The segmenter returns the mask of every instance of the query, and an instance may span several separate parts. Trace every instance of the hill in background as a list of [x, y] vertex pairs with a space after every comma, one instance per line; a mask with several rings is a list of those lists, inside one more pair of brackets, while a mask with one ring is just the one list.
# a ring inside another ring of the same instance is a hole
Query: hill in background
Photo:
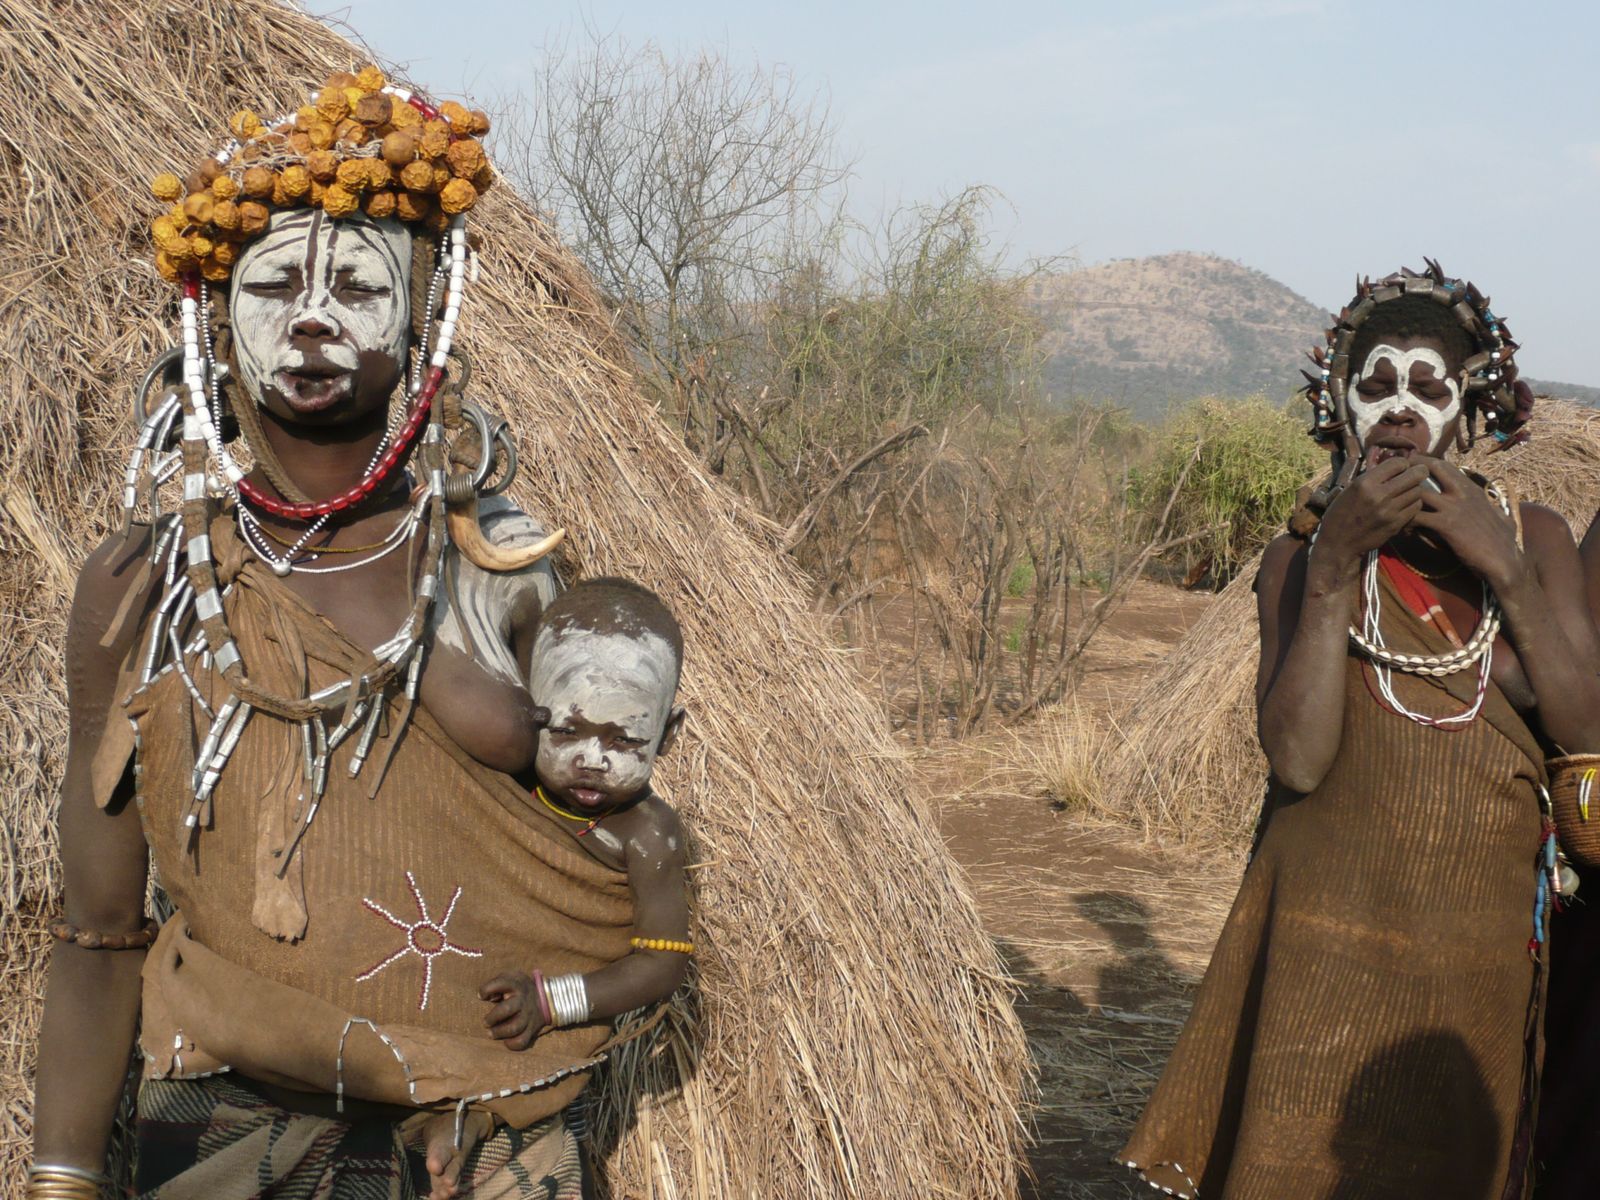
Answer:
[[[1136, 259], [1124, 259], [1071, 272], [1042, 276], [1032, 284], [1032, 299], [1044, 319], [1045, 389], [1058, 400], [1079, 397], [1115, 401], [1143, 419], [1158, 419], [1170, 405], [1207, 395], [1288, 397], [1299, 384], [1306, 351], [1319, 341], [1331, 315], [1263, 272], [1215, 256], [1182, 252]], [[1600, 405], [1600, 388], [1530, 380], [1536, 391]]]

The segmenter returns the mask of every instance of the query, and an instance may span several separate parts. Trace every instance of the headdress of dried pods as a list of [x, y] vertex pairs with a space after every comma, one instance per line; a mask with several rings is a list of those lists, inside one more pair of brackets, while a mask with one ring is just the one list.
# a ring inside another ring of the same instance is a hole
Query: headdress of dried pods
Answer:
[[272, 211], [313, 206], [336, 218], [360, 212], [377, 219], [394, 218], [439, 235], [449, 227], [452, 218], [471, 209], [496, 178], [479, 139], [490, 129], [488, 116], [450, 100], [436, 107], [409, 90], [388, 84], [381, 70], [369, 65], [356, 73], [334, 73], [309, 104], [269, 122], [249, 110], [238, 111], [229, 122], [234, 139], [183, 178], [169, 172], [156, 177], [149, 187], [156, 198], [172, 206], [151, 222], [158, 272], [172, 283], [194, 275], [217, 284], [227, 279], [243, 245], [266, 230]]

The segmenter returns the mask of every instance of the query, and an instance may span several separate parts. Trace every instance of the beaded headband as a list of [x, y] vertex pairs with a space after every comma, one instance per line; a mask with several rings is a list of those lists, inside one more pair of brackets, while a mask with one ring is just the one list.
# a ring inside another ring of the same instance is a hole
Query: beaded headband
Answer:
[[436, 107], [409, 90], [388, 84], [380, 69], [369, 65], [357, 73], [332, 74], [311, 103], [267, 123], [251, 110], [237, 111], [229, 122], [234, 138], [183, 179], [169, 172], [158, 176], [149, 184], [154, 197], [173, 206], [151, 222], [158, 272], [174, 284], [195, 275], [215, 284], [227, 280], [244, 244], [266, 231], [272, 211], [314, 206], [335, 218], [360, 212], [375, 219], [394, 218], [441, 235], [496, 179], [479, 138], [490, 129], [488, 116], [449, 100]]
[[1517, 369], [1513, 359], [1518, 347], [1504, 321], [1491, 310], [1489, 300], [1471, 283], [1446, 276], [1436, 261], [1425, 258], [1427, 269], [1422, 274], [1404, 268], [1375, 282], [1367, 278], [1358, 280], [1356, 294], [1325, 333], [1325, 344], [1307, 352], [1317, 372], [1302, 372], [1308, 382], [1302, 392], [1313, 407], [1312, 438], [1333, 448], [1336, 461], [1334, 491], [1348, 482], [1361, 458], [1355, 441], [1347, 394], [1353, 366], [1349, 356], [1359, 330], [1380, 305], [1408, 296], [1427, 297], [1447, 309], [1466, 333], [1476, 351], [1462, 364], [1463, 402], [1469, 440], [1475, 440], [1479, 412], [1489, 433], [1505, 446], [1526, 439], [1523, 427], [1531, 414], [1531, 393], [1516, 384]]

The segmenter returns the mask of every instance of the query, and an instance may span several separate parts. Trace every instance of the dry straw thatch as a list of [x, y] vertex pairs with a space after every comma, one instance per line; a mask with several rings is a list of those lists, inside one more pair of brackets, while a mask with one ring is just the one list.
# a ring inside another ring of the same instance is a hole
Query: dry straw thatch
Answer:
[[[1267, 766], [1256, 741], [1254, 687], [1257, 659], [1257, 625], [1253, 587], [1259, 555], [1228, 586], [1140, 692], [1101, 754], [1101, 806], [1137, 823], [1147, 835], [1188, 843], [1246, 845], [1261, 808]], [[1495, 454], [1482, 442], [1466, 457], [1465, 464], [1487, 476], [1506, 481], [1522, 499], [1547, 504], [1563, 514], [1580, 537], [1600, 506], [1600, 413], [1570, 401], [1544, 399], [1537, 408], [1529, 443]]]
[[[662, 774], [694, 833], [699, 991], [679, 1004], [651, 1054], [635, 1051], [607, 1079], [601, 1132], [612, 1195], [673, 1198], [1002, 1197], [1014, 1195], [1028, 1062], [1004, 971], [925, 809], [910, 793], [904, 764], [826, 629], [807, 612], [801, 580], [734, 496], [709, 481], [611, 363], [617, 356], [595, 287], [528, 205], [501, 187], [487, 197], [474, 225], [484, 236], [484, 280], [470, 298], [461, 336], [476, 361], [473, 394], [513, 420], [523, 451], [522, 502], [570, 530], [567, 570], [629, 574], [663, 591], [683, 619], [690, 651], [685, 687], [692, 733]], [[76, 565], [112, 525], [133, 382], [174, 334], [174, 291], [154, 276], [143, 229], [153, 210], [142, 181], [208, 151], [235, 107], [293, 108], [311, 84], [366, 57], [314, 20], [266, 0], [0, 0], [0, 79], [13, 108], [0, 130], [3, 271], [0, 376], [0, 597], [6, 628], [0, 644], [1, 931], [7, 954], [0, 1008], [7, 1034], [0, 1064], [0, 1192], [15, 1195], [29, 1136], [28, 1091], [46, 941], [42, 922], [59, 899], [51, 817], [66, 739], [60, 642]]]

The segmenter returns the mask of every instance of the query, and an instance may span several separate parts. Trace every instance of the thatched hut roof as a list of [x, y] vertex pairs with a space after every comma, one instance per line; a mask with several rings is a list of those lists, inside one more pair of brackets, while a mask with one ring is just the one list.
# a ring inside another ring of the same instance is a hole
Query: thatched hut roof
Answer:
[[[526, 465], [517, 497], [530, 510], [570, 530], [564, 570], [632, 575], [664, 593], [683, 620], [688, 644], [686, 740], [661, 773], [693, 833], [698, 992], [677, 1006], [651, 1053], [635, 1052], [609, 1076], [601, 1131], [611, 1195], [723, 1198], [1010, 1196], [1015, 1190], [1027, 1054], [1003, 969], [876, 708], [863, 695], [840, 648], [806, 606], [803, 582], [736, 496], [709, 479], [628, 382], [593, 283], [528, 204], [502, 186], [480, 208], [484, 274], [463, 315], [462, 340], [475, 359], [474, 394], [513, 421]], [[133, 383], [175, 334], [174, 290], [156, 279], [146, 242], [147, 178], [210, 151], [234, 108], [292, 109], [315, 82], [368, 57], [312, 19], [269, 0], [0, 0], [0, 79], [13, 111], [0, 128], [0, 271], [0, 380], [0, 602], [7, 618], [0, 646], [0, 786], [0, 935], [7, 949], [0, 1008], [8, 1034], [0, 1051], [0, 1192], [19, 1195], [47, 916], [59, 900], [52, 817], [66, 736], [61, 657], [65, 613], [77, 565], [113, 525]]]
[[[1246, 844], [1261, 808], [1267, 766], [1256, 739], [1254, 687], [1258, 654], [1258, 634], [1253, 589], [1259, 554], [1228, 586], [1143, 687], [1101, 756], [1105, 808], [1127, 815], [1151, 835], [1183, 842]], [[1546, 504], [1563, 514], [1580, 538], [1600, 507], [1600, 412], [1571, 401], [1544, 399], [1538, 404], [1529, 442], [1504, 452], [1491, 452], [1492, 442], [1481, 442], [1467, 457], [1464, 464], [1486, 476], [1506, 481], [1522, 499]]]

